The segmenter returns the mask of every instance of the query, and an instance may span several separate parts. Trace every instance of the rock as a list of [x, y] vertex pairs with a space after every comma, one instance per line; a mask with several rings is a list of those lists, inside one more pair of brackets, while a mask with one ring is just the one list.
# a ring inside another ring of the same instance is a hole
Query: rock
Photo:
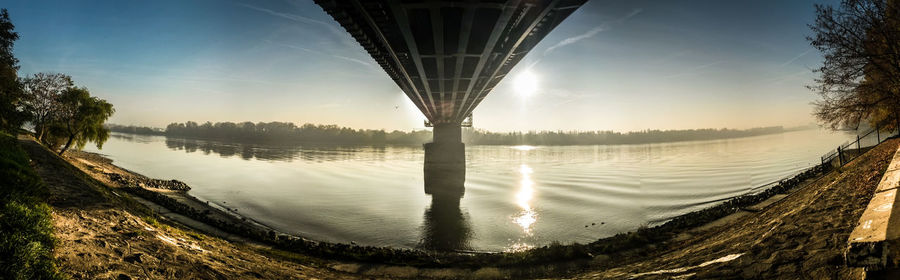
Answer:
[[776, 270], [776, 271], [778, 275], [787, 276], [796, 275], [797, 270], [797, 266], [794, 264], [786, 264], [779, 266]]
[[595, 264], [605, 263], [606, 262], [612, 258], [608, 255], [604, 254], [600, 254], [593, 257], [592, 262]]
[[772, 265], [771, 263], [761, 262], [757, 262], [747, 267], [741, 272], [741, 276], [746, 279], [751, 278], [756, 278], [763, 273], [768, 271]]
[[143, 263], [142, 256], [141, 252], [136, 254], [130, 255], [125, 257], [124, 259], [126, 262], [133, 263]]
[[165, 180], [151, 179], [151, 184], [157, 188], [166, 189], [172, 190], [187, 191], [191, 189], [186, 183], [176, 180]]
[[795, 250], [785, 250], [781, 251], [776, 251], [769, 259], [772, 263], [777, 264], [793, 263], [802, 259], [805, 253], [803, 251]]

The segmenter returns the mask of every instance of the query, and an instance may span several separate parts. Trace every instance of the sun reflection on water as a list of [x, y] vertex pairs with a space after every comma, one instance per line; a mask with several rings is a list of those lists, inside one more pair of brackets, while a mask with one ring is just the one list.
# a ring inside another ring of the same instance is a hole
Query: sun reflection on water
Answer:
[[531, 201], [534, 195], [534, 187], [533, 189], [534, 182], [531, 180], [530, 175], [533, 171], [531, 168], [524, 164], [520, 166], [519, 171], [522, 177], [520, 184], [520, 189], [516, 196], [517, 205], [523, 209], [513, 218], [513, 222], [520, 226], [525, 234], [528, 236], [532, 236], [532, 227], [537, 219], [537, 214], [531, 206]]
[[521, 151], [528, 151], [532, 150], [536, 148], [535, 146], [525, 145], [518, 145], [516, 146], [512, 146], [512, 148]]

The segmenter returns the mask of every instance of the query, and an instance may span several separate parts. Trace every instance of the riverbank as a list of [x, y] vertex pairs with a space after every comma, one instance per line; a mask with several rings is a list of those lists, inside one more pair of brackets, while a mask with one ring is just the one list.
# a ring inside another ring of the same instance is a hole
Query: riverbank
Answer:
[[0, 278], [23, 279], [64, 279], [63, 274], [59, 273], [58, 263], [52, 254], [55, 248], [54, 229], [52, 225], [51, 210], [47, 203], [47, 186], [34, 171], [30, 165], [28, 157], [18, 144], [17, 138], [0, 131]]
[[[208, 210], [203, 207], [222, 208], [182, 197], [182, 193], [159, 190], [155, 188], [130, 188], [126, 185], [118, 186], [181, 214], [220, 228], [228, 228], [231, 234], [242, 236], [286, 250], [326, 258], [346, 261], [432, 268], [460, 267], [467, 268], [477, 268], [489, 264], [500, 267], [508, 267], [514, 270], [519, 267], [548, 264], [560, 264], [563, 268], [553, 270], [569, 271], [586, 265], [592, 256], [612, 254], [624, 251], [640, 254], [642, 250], [653, 250], [654, 246], [647, 245], [689, 235], [688, 230], [698, 227], [739, 211], [743, 207], [748, 207], [778, 195], [783, 196], [786, 192], [799, 186], [802, 181], [821, 175], [823, 170], [819, 167], [774, 185], [760, 193], [739, 197], [723, 203], [717, 206], [681, 216], [662, 225], [606, 238], [587, 244], [561, 245], [547, 246], [526, 252], [494, 254], [466, 254], [427, 252], [411, 250], [358, 246], [351, 244], [335, 244], [312, 241], [286, 235], [265, 227], [247, 225], [242, 221], [214, 219], [214, 215], [201, 215]], [[115, 176], [131, 178], [144, 176], [114, 167], [109, 160], [95, 154], [74, 154], [81, 164], [92, 164], [83, 168], [86, 172], [96, 173], [99, 180], [111, 179]], [[184, 207], [179, 201], [193, 201], [194, 207]], [[128, 179], [133, 182], [144, 182], [152, 179], [146, 178], [141, 180]]]
[[[181, 246], [189, 249], [203, 240], [216, 240], [221, 243], [205, 245], [238, 248], [245, 254], [254, 254], [290, 262], [299, 260], [301, 265], [313, 266], [310, 271], [336, 277], [366, 276], [371, 277], [449, 277], [453, 278], [480, 277], [542, 277], [578, 274], [587, 271], [603, 271], [580, 275], [587, 278], [626, 277], [635, 273], [622, 272], [642, 263], [655, 260], [657, 267], [683, 265], [690, 266], [693, 260], [684, 258], [661, 258], [665, 252], [703, 245], [709, 235], [784, 208], [785, 204], [799, 193], [827, 187], [822, 178], [829, 178], [838, 172], [822, 176], [823, 170], [814, 170], [783, 182], [760, 194], [736, 198], [719, 206], [681, 216], [660, 226], [617, 235], [584, 245], [554, 245], [518, 253], [477, 254], [467, 253], [441, 253], [358, 246], [350, 244], [331, 244], [284, 235], [215, 206], [192, 198], [181, 190], [172, 190], [149, 187], [156, 181], [117, 167], [109, 160], [95, 154], [73, 153], [65, 159], [80, 170], [69, 175], [81, 172], [96, 181], [96, 187], [107, 190], [108, 196], [131, 201], [130, 206], [142, 208], [159, 219], [186, 225], [233, 242], [229, 242], [184, 228], [164, 226], [178, 230], [164, 236], [176, 235], [189, 242]], [[868, 159], [874, 157], [867, 154], [844, 168], [843, 174], [870, 171], [879, 167]], [[49, 168], [37, 168], [52, 178], [65, 169], [53, 165]], [[743, 238], [747, 240], [756, 240], [747, 236], [765, 236], [767, 230], [747, 232]], [[49, 162], [52, 154], [40, 156], [36, 166]], [[841, 227], [826, 217], [821, 225], [837, 228]], [[883, 152], [885, 146], [896, 146], [896, 139], [873, 150]], [[29, 153], [42, 154], [38, 146], [29, 148]], [[119, 217], [99, 217], [111, 219], [106, 224], [115, 224]], [[76, 226], [84, 221], [76, 219], [67, 226]], [[638, 275], [645, 277], [669, 274], [655, 273]], [[55, 186], [72, 184], [51, 180]], [[66, 193], [72, 190], [57, 189], [52, 192]], [[145, 187], [127, 186], [128, 182], [136, 186], [143, 182]], [[72, 247], [74, 253], [86, 248]], [[202, 221], [204, 216], [218, 221]], [[829, 245], [840, 247], [840, 242]], [[145, 224], [152, 224], [141, 217]], [[816, 215], [831, 215], [827, 212]], [[64, 240], [73, 239], [67, 235]], [[777, 267], [773, 266], [761, 273]]]
[[843, 255], [848, 245], [848, 238], [870, 200], [878, 184], [900, 144], [900, 140], [892, 138], [836, 170], [816, 179], [794, 191], [779, 201], [758, 212], [749, 214], [694, 235], [679, 239], [677, 243], [661, 247], [651, 255], [640, 258], [625, 258], [595, 265], [573, 278], [582, 279], [708, 279], [712, 278], [775, 279], [862, 279], [864, 272], [862, 268], [851, 268], [844, 265]]
[[97, 180], [70, 163], [74, 158], [68, 157], [64, 160], [29, 137], [20, 136], [18, 143], [28, 155], [32, 167], [48, 188], [46, 199], [50, 207], [55, 247], [52, 255], [59, 264], [60, 271], [74, 279], [241, 279], [253, 278], [274, 279], [300, 279], [319, 278], [336, 279], [352, 277], [318, 266], [318, 262], [308, 261], [299, 263], [263, 254], [270, 249], [249, 243], [234, 243], [202, 234], [173, 222], [119, 189]]

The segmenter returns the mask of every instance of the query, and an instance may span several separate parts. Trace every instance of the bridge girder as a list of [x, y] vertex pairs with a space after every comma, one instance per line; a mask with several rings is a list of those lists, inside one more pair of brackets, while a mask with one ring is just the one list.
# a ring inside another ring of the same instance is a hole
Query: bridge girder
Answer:
[[523, 57], [554, 28], [587, 0], [505, 0], [483, 1], [372, 0], [314, 0], [331, 16], [350, 33], [399, 86], [432, 124], [460, 124]]

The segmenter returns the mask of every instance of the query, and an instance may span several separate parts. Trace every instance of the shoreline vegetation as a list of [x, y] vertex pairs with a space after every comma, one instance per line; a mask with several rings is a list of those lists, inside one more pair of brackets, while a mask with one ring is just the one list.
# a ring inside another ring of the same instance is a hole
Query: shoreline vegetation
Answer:
[[[431, 141], [432, 132], [428, 130], [401, 131], [397, 130], [391, 131], [367, 129], [356, 129], [334, 125], [303, 124], [299, 126], [288, 122], [243, 122], [239, 123], [225, 122], [206, 122], [202, 124], [190, 121], [185, 123], [171, 123], [165, 129], [142, 126], [107, 124], [108, 129], [112, 132], [210, 140], [225, 140], [246, 143], [327, 143], [373, 145], [420, 145]], [[518, 132], [492, 132], [480, 129], [464, 128], [462, 134], [463, 142], [472, 145], [539, 145], [543, 146], [562, 145], [600, 145], [641, 144], [738, 138], [781, 133], [800, 130], [815, 129], [816, 125], [808, 125], [787, 128], [780, 126], [761, 127], [746, 129], [726, 129], [647, 130], [626, 132], [604, 131], [540, 131]]]
[[105, 172], [93, 172], [95, 177], [101, 177], [125, 191], [169, 210], [225, 232], [272, 246], [277, 249], [321, 258], [355, 262], [410, 266], [426, 268], [475, 268], [490, 264], [497, 267], [520, 268], [528, 266], [558, 264], [565, 268], [552, 268], [570, 272], [572, 266], [579, 267], [586, 265], [595, 257], [623, 253], [642, 255], [651, 254], [658, 244], [664, 243], [689, 230], [712, 222], [736, 212], [743, 208], [762, 202], [778, 194], [785, 194], [812, 179], [822, 176], [833, 168], [830, 162], [812, 167], [795, 175], [777, 182], [765, 190], [732, 198], [712, 207], [678, 216], [662, 224], [650, 227], [644, 227], [597, 240], [587, 244], [562, 244], [558, 242], [524, 251], [512, 252], [480, 252], [474, 251], [442, 252], [400, 248], [365, 246], [353, 244], [322, 242], [281, 232], [234, 213], [223, 214], [220, 208], [200, 201], [187, 193], [189, 187], [173, 188], [155, 184], [168, 181], [149, 178], [138, 173], [115, 166], [110, 159], [94, 153], [82, 152], [70, 155], [89, 165], [85, 171], [106, 170]]
[[4, 275], [13, 279], [64, 279], [63, 275], [59, 273], [58, 262], [52, 255], [56, 244], [55, 231], [51, 218], [51, 208], [47, 205], [48, 189], [46, 185], [30, 166], [30, 160], [13, 136], [0, 132], [0, 207], [0, 265], [0, 276]]

